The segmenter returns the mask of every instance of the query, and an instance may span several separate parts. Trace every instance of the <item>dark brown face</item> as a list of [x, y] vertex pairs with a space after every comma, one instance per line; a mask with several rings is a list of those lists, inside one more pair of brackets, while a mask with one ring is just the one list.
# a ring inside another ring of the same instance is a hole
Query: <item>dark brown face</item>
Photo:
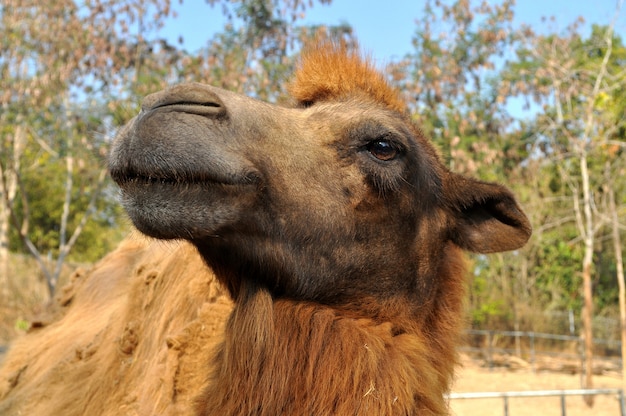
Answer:
[[[168, 239], [190, 239], [235, 295], [242, 279], [254, 279], [277, 295], [339, 303], [364, 294], [392, 296], [398, 293], [417, 293], [422, 300], [428, 297], [445, 246], [451, 242], [468, 249], [486, 252], [518, 248], [528, 237], [530, 227], [510, 194], [504, 188], [459, 177], [443, 168], [432, 147], [404, 117], [365, 99], [356, 98], [292, 109], [276, 107], [206, 85], [186, 84], [146, 97], [140, 114], [119, 134], [110, 158], [111, 177], [121, 186], [124, 205], [137, 228], [148, 235]], [[481, 237], [482, 228], [491, 234]]]

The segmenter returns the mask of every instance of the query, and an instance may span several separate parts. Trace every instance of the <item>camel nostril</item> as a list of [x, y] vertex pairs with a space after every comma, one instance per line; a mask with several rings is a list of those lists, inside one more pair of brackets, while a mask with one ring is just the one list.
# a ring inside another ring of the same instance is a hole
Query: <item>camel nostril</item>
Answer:
[[205, 115], [216, 116], [224, 113], [225, 109], [221, 99], [217, 95], [212, 87], [197, 83], [191, 83], [174, 86], [163, 91], [148, 95], [143, 101], [142, 106], [142, 111], [151, 111], [159, 109], [166, 111], [175, 111], [201, 115]]

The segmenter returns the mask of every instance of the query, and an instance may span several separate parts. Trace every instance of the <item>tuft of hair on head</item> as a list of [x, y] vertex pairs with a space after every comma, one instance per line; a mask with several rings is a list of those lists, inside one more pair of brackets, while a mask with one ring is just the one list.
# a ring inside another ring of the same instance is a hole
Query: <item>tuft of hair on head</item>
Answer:
[[292, 82], [289, 86], [289, 93], [301, 106], [309, 106], [317, 102], [339, 99], [355, 95], [364, 95], [386, 106], [390, 109], [403, 113], [408, 110], [398, 91], [390, 86], [381, 73], [374, 66], [370, 59], [362, 56], [356, 48], [349, 48], [345, 42], [336, 42], [325, 39], [315, 41], [312, 45], [304, 48]]

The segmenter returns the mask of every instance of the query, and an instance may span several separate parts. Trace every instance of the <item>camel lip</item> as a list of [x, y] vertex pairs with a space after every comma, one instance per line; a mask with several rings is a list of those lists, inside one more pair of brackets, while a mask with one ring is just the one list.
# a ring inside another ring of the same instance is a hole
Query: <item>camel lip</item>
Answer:
[[170, 176], [146, 174], [140, 174], [131, 169], [125, 170], [117, 170], [111, 169], [110, 172], [111, 177], [119, 186], [123, 188], [128, 185], [159, 183], [166, 184], [174, 184], [191, 183], [198, 182], [195, 180], [190, 180], [184, 179], [175, 175]]
[[138, 173], [132, 170], [111, 170], [110, 174], [113, 180], [123, 189], [131, 186], [144, 185], [208, 185], [214, 184], [219, 185], [254, 185], [258, 183], [260, 179], [256, 172], [251, 172], [241, 175], [225, 176], [213, 176], [206, 173], [190, 173], [182, 175], [174, 173], [166, 175], [158, 174], [150, 174]]
[[114, 178], [115, 182], [122, 187], [125, 187], [129, 185], [150, 184], [169, 184], [173, 185], [182, 184], [186, 184], [199, 183], [196, 181], [183, 181], [170, 178], [164, 178], [148, 176], [134, 175], [128, 175], [130, 176], [116, 177]]

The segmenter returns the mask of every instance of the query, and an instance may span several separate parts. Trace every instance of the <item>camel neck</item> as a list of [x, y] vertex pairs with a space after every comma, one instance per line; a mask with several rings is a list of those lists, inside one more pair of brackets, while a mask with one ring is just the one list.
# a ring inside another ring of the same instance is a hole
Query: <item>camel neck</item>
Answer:
[[428, 354], [428, 347], [420, 334], [395, 331], [393, 322], [375, 322], [369, 319], [358, 319], [342, 316], [340, 312], [327, 306], [283, 300], [274, 301], [268, 292], [261, 290], [240, 297], [226, 328], [225, 339], [217, 355], [217, 365], [208, 389], [200, 406], [204, 415], [265, 415], [288, 414], [292, 415], [331, 414], [370, 415], [374, 414], [397, 415], [437, 415], [447, 413], [443, 395], [447, 390], [447, 384]]

